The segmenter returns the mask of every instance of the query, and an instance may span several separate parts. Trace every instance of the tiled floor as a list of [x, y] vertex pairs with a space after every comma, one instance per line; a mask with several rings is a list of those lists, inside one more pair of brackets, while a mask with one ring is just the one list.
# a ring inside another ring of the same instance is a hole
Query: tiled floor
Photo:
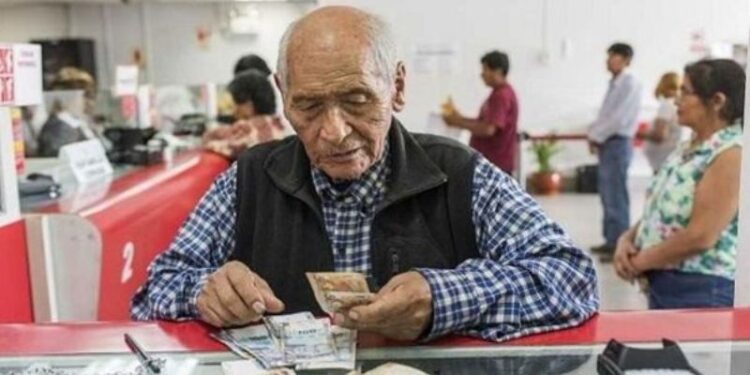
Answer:
[[[543, 209], [554, 219], [564, 227], [576, 244], [588, 252], [590, 247], [602, 243], [601, 206], [598, 195], [592, 194], [564, 194], [550, 197], [536, 197]], [[646, 301], [644, 295], [640, 293], [636, 285], [631, 285], [617, 277], [610, 263], [602, 263], [594, 256], [594, 261], [599, 279], [601, 306], [601, 310], [623, 310], [646, 309]], [[644, 202], [647, 178], [631, 178], [630, 184], [631, 208], [631, 220], [635, 221], [639, 218]]]

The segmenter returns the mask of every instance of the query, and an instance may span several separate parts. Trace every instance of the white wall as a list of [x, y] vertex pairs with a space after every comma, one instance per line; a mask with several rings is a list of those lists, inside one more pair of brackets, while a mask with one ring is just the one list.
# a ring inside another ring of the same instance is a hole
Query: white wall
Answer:
[[[627, 0], [467, 0], [456, 2], [399, 1], [392, 0], [322, 0], [323, 4], [348, 4], [365, 8], [383, 16], [393, 25], [409, 67], [410, 52], [415, 45], [427, 43], [456, 43], [460, 50], [463, 70], [449, 76], [423, 76], [412, 74], [409, 81], [407, 110], [401, 117], [412, 127], [419, 128], [424, 121], [426, 112], [435, 108], [449, 93], [465, 113], [475, 113], [488, 92], [479, 79], [481, 55], [489, 50], [500, 49], [508, 52], [511, 58], [510, 78], [519, 95], [521, 110], [521, 128], [532, 130], [566, 129], [580, 127], [592, 119], [605, 91], [608, 77], [604, 67], [605, 51], [614, 40], [627, 41], [635, 47], [635, 58], [632, 69], [645, 85], [647, 106], [652, 106], [650, 95], [658, 77], [667, 70], [681, 70], [684, 64], [696, 58], [689, 50], [691, 32], [702, 29], [709, 41], [745, 42], [750, 24], [750, 2], [746, 0]], [[544, 49], [545, 34], [551, 61], [543, 66], [537, 58]], [[565, 37], [571, 41], [571, 55], [566, 59], [561, 58], [561, 46]], [[545, 3], [547, 7], [546, 34], [544, 25]], [[650, 112], [643, 115], [650, 119]]]
[[[668, 70], [681, 70], [684, 64], [698, 57], [690, 51], [690, 33], [702, 30], [708, 42], [745, 42], [750, 23], [750, 2], [746, 0], [470, 0], [450, 3], [446, 2], [375, 0], [321, 0], [322, 4], [351, 4], [379, 13], [392, 23], [410, 72], [407, 109], [400, 117], [413, 130], [423, 130], [426, 115], [450, 94], [465, 114], [475, 114], [488, 91], [479, 81], [480, 55], [497, 47], [511, 55], [511, 80], [518, 92], [521, 106], [521, 128], [532, 132], [579, 129], [592, 119], [606, 88], [608, 76], [604, 68], [605, 49], [615, 40], [629, 41], [637, 50], [632, 70], [646, 86], [644, 118], [651, 119], [653, 107], [650, 91], [660, 74]], [[278, 41], [287, 24], [308, 10], [309, 5], [271, 3], [258, 5], [261, 12], [261, 32], [257, 37], [229, 38], [220, 33], [217, 4], [158, 3], [142, 5], [98, 5], [82, 4], [67, 6], [0, 6], [0, 40], [24, 41], [32, 37], [75, 36], [95, 38], [98, 42], [100, 79], [105, 87], [112, 75], [111, 65], [129, 63], [134, 48], [141, 48], [148, 62], [147, 75], [154, 84], [195, 84], [208, 81], [225, 82], [230, 78], [232, 65], [243, 53], [254, 52], [274, 63]], [[451, 44], [457, 46], [459, 65], [454, 74], [438, 76], [414, 73], [413, 48], [421, 44]], [[213, 31], [208, 48], [201, 48], [196, 41], [195, 32], [198, 26], [207, 26]], [[564, 59], [561, 53], [562, 40], [570, 41], [570, 55]], [[546, 66], [538, 60], [543, 51], [550, 56]]]
[[38, 38], [44, 38], [63, 37], [67, 35], [68, 19], [67, 10], [67, 6], [63, 5], [5, 5], [0, 7], [0, 42], [27, 42], [31, 39]]
[[[256, 53], [267, 59], [270, 65], [274, 65], [280, 37], [288, 24], [309, 10], [310, 4], [260, 3], [256, 5], [260, 12], [259, 27], [262, 31], [256, 36], [227, 36], [220, 31], [220, 5], [214, 3], [202, 4], [180, 3], [152, 3], [148, 4], [76, 4], [72, 5], [0, 6], [0, 41], [15, 42], [44, 37], [87, 37], [96, 41], [98, 67], [101, 87], [107, 87], [112, 79], [115, 65], [131, 63], [134, 49], [141, 49], [147, 62], [146, 72], [151, 82], [158, 85], [177, 84], [198, 84], [208, 82], [225, 82], [230, 79], [234, 63], [241, 56], [250, 52]], [[197, 27], [204, 27], [212, 32], [206, 47], [199, 46], [196, 37]]]
[[[737, 259], [737, 269], [735, 283], [735, 306], [750, 306], [750, 131], [747, 131], [748, 125], [746, 120], [745, 126], [743, 150], [742, 175], [740, 201], [739, 226], [739, 239]], [[746, 93], [745, 118], [750, 117], [750, 66], [748, 66], [747, 73], [748, 77], [746, 87]]]
[[[307, 11], [308, 5], [275, 3], [257, 5], [260, 13], [260, 33], [256, 36], [227, 36], [220, 31], [220, 7], [216, 4], [177, 4], [157, 3], [151, 4], [117, 5], [77, 5], [72, 8], [76, 26], [73, 31], [76, 35], [96, 38], [101, 46], [113, 46], [109, 65], [126, 64], [132, 61], [132, 53], [137, 48], [141, 49], [147, 62], [147, 72], [151, 82], [157, 85], [180, 84], [198, 84], [208, 82], [227, 82], [231, 77], [233, 65], [240, 56], [252, 52], [264, 57], [270, 64], [274, 65], [280, 37], [287, 25]], [[208, 42], [204, 47], [197, 42], [196, 31], [200, 26], [212, 32]], [[111, 24], [102, 23], [102, 7], [107, 8]], [[111, 40], [109, 44], [104, 40], [109, 33]], [[107, 33], [107, 26], [112, 32]]]

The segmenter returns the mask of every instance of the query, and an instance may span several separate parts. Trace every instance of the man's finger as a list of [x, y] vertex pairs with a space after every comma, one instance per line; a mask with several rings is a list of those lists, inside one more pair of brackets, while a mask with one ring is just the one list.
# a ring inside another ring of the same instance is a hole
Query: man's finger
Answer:
[[224, 326], [223, 322], [207, 305], [201, 309], [201, 314], [202, 320], [211, 325], [215, 327], [220, 328]]
[[400, 296], [400, 293], [392, 292], [376, 298], [371, 304], [356, 306], [348, 310], [346, 317], [358, 325], [371, 326], [380, 324], [381, 322], [388, 321], [404, 312], [408, 308], [409, 302]]
[[263, 298], [254, 281], [254, 274], [244, 269], [238, 269], [228, 273], [228, 278], [230, 281], [233, 288], [245, 306], [247, 310], [251, 311], [258, 316], [260, 316], [265, 313], [266, 309]]
[[253, 274], [253, 280], [262, 297], [265, 307], [269, 312], [276, 313], [282, 312], [284, 310], [285, 306], [283, 302], [275, 296], [275, 294], [267, 282], [262, 278], [256, 274]]
[[229, 320], [233, 322], [243, 322], [257, 318], [257, 314], [246, 306], [241, 297], [236, 292], [228, 278], [212, 284], [215, 296], [218, 302], [228, 315]]
[[284, 303], [273, 294], [273, 292], [269, 289], [265, 290], [261, 290], [261, 294], [262, 294], [266, 310], [272, 313], [279, 313], [284, 311], [285, 307]]
[[206, 305], [207, 310], [211, 312], [219, 322], [221, 327], [225, 327], [239, 324], [236, 317], [224, 307], [220, 301], [219, 301], [217, 296], [211, 297], [209, 295]]

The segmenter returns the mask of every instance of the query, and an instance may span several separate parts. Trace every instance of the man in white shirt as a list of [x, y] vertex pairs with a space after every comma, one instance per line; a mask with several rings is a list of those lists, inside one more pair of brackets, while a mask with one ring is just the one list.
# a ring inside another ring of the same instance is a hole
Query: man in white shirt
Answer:
[[612, 75], [608, 90], [596, 119], [590, 127], [588, 135], [590, 150], [599, 157], [598, 188], [604, 210], [603, 221], [603, 233], [605, 240], [603, 245], [592, 248], [592, 252], [602, 255], [601, 261], [611, 261], [617, 240], [621, 234], [629, 228], [630, 222], [629, 212], [630, 208], [627, 186], [627, 173], [633, 154], [632, 139], [636, 131], [641, 99], [641, 85], [627, 69], [633, 57], [633, 47], [623, 43], [615, 43], [608, 49], [607, 68]]

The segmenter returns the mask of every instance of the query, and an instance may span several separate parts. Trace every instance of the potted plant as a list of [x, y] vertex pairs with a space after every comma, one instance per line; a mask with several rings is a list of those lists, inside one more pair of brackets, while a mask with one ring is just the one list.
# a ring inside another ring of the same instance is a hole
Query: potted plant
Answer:
[[560, 174], [554, 170], [551, 164], [552, 157], [561, 151], [562, 147], [556, 143], [554, 136], [549, 138], [532, 139], [530, 149], [534, 153], [538, 166], [538, 170], [530, 176], [530, 185], [533, 193], [541, 195], [549, 195], [558, 193], [561, 189], [562, 179]]

